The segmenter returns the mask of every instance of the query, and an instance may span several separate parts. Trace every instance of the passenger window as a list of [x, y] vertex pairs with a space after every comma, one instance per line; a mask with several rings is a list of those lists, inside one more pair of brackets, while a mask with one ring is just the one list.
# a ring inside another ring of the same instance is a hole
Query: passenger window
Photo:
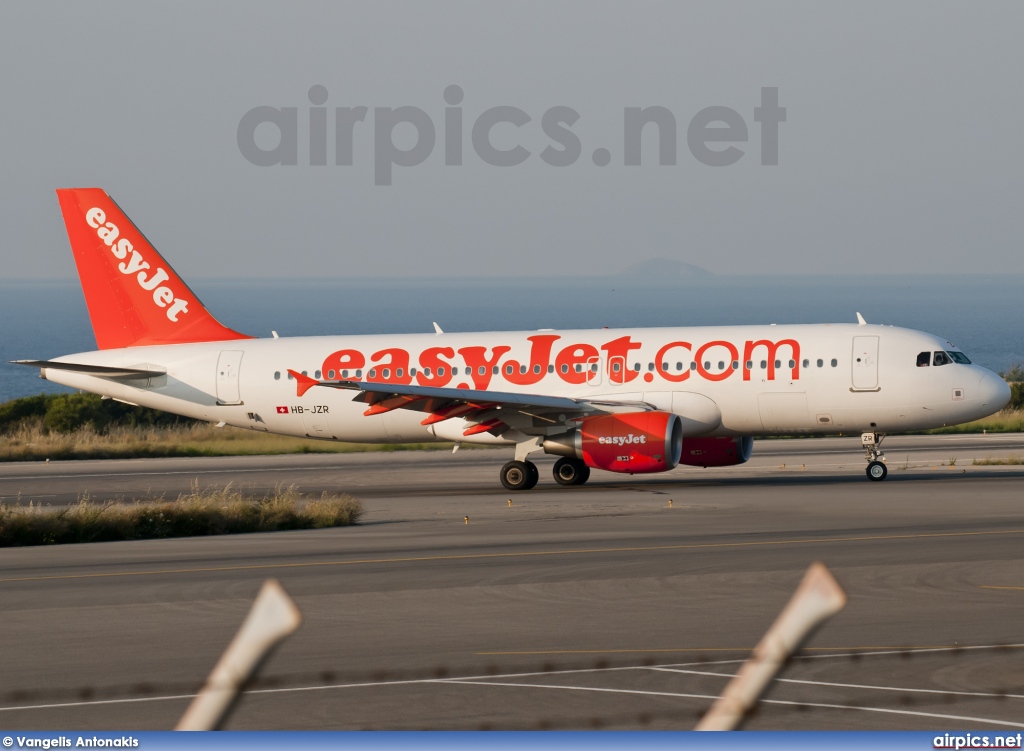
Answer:
[[653, 362], [652, 362], [648, 364], [648, 370], [649, 372], [653, 372], [655, 367]]
[[396, 377], [398, 378], [402, 378], [405, 371], [401, 368], [397, 368], [399, 369], [396, 369]]
[[620, 371], [620, 362], [616, 362], [612, 364], [612, 371], [616, 373]]
[[[438, 367], [436, 371], [437, 376], [444, 376], [445, 374], [445, 368], [443, 367]], [[454, 373], [454, 368], [453, 370], [453, 375]]]
[[276, 380], [280, 380], [280, 375], [281, 377], [280, 371], [278, 371], [274, 373], [274, 379]]
[[933, 359], [933, 365], [936, 366], [946, 365], [952, 362], [948, 356], [944, 351], [935, 351]]
[[810, 363], [809, 359], [804, 359], [802, 363], [802, 367], [804, 368], [808, 368]]
[[362, 370], [358, 368], [355, 372], [355, 377], [358, 379], [362, 378]]
[[781, 361], [779, 360], [775, 360], [774, 363], [775, 368], [780, 368], [781, 366]]
[[376, 377], [376, 369], [370, 369], [368, 372], [368, 378], [372, 378], [371, 379]]
[[564, 374], [569, 372], [569, 369], [567, 364], [562, 364], [561, 367], [561, 372]]
[[822, 368], [824, 363], [822, 359], [817, 359], [816, 364], [818, 368]]
[[582, 372], [582, 365], [578, 363], [576, 364], [575, 365], [575, 371], [578, 373]]
[[539, 374], [541, 371], [541, 367], [538, 363], [538, 365], [535, 365], [533, 369], [535, 374]]
[[511, 375], [513, 372], [513, 366], [509, 365], [506, 365], [505, 371], [506, 375]]
[[661, 365], [661, 370], [665, 372], [669, 371], [669, 363], [665, 362], [664, 361]]
[[746, 369], [748, 370], [752, 370], [753, 368], [753, 361], [746, 361]]
[[739, 367], [739, 362], [737, 361], [733, 361], [732, 364], [732, 368], [733, 370], [737, 370]]
[[833, 358], [831, 361], [831, 365], [832, 367], [836, 367], [838, 366], [838, 362], [837, 359]]
[[479, 375], [485, 375], [486, 373], [486, 367], [484, 366], [479, 366], [478, 371]]
[[795, 368], [796, 364], [794, 360], [790, 360], [789, 363], [789, 368]]
[[720, 371], [725, 369], [725, 365], [724, 361], [719, 361], [718, 364], [718, 368]]
[[390, 378], [390, 369], [384, 368], [386, 369], [382, 369], [382, 377], [386, 379]]
[[[425, 377], [430, 377], [431, 373], [431, 371], [429, 367], [425, 368], [424, 368], [422, 372]], [[357, 378], [359, 374], [357, 370]]]
[[634, 365], [634, 369], [637, 373], [638, 372], [641, 370], [641, 364], [639, 363], [635, 363]]
[[333, 369], [328, 371], [328, 377], [330, 380], [334, 380], [335, 378], [336, 373]]
[[341, 373], [341, 377], [343, 378], [347, 378], [348, 376], [348, 371], [346, 370], [342, 370]]
[[415, 376], [417, 372], [416, 368], [410, 368], [409, 371], [409, 375], [411, 376]]
[[314, 375], [317, 380], [320, 380], [321, 378], [321, 372], [320, 370], [316, 370]]
[[695, 371], [697, 366], [696, 362], [691, 362], [690, 367], [691, 371]]
[[682, 371], [683, 369], [683, 363], [681, 362], [677, 362], [676, 365], [676, 370], [678, 371]]
[[705, 361], [704, 364], [704, 370], [706, 371], [710, 370], [711, 365], [710, 361]]
[[767, 365], [767, 361], [760, 361], [760, 367], [762, 370], [766, 369]]
[[550, 374], [555, 372], [555, 368], [554, 365], [549, 364], [547, 370], [548, 373]]
[[289, 380], [293, 380], [293, 377], [290, 371], [287, 374], [287, 379]]
[[520, 374], [525, 374], [527, 371], [527, 366], [525, 365], [521, 365], [520, 368]]
[[494, 375], [498, 375], [499, 373], [499, 367], [497, 366], [493, 366], [492, 369], [492, 374]]

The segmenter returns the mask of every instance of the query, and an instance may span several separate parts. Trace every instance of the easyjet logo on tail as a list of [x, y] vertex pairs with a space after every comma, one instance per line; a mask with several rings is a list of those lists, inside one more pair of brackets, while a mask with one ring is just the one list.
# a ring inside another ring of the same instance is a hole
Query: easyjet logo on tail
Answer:
[[166, 309], [167, 318], [174, 323], [178, 322], [180, 315], [188, 312], [188, 300], [177, 297], [171, 288], [162, 283], [169, 281], [169, 274], [164, 268], [158, 267], [153, 271], [150, 265], [128, 239], [120, 236], [119, 228], [113, 222], [107, 222], [105, 213], [102, 209], [95, 207], [86, 211], [86, 220], [90, 227], [96, 229], [98, 236], [120, 262], [117, 267], [120, 272], [127, 276], [134, 275], [140, 287], [147, 292], [152, 292], [153, 301], [158, 307]]

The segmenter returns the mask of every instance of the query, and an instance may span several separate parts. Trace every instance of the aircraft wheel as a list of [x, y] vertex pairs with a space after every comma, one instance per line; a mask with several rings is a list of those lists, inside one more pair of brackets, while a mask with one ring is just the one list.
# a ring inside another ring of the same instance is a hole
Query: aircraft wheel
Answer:
[[583, 462], [577, 459], [563, 457], [556, 462], [553, 468], [553, 475], [556, 482], [562, 486], [580, 485], [584, 484], [589, 479], [590, 473], [590, 468]]
[[534, 486], [539, 478], [539, 473], [534, 464], [528, 462], [512, 461], [503, 466], [500, 473], [501, 484], [508, 490], [529, 490]]
[[885, 464], [879, 461], [872, 461], [867, 465], [866, 473], [869, 479], [873, 481], [880, 481], [885, 479], [887, 475], [887, 468]]
[[524, 463], [528, 470], [530, 477], [527, 487], [524, 489], [531, 489], [537, 485], [539, 481], [539, 471], [537, 467], [533, 462], [525, 461]]

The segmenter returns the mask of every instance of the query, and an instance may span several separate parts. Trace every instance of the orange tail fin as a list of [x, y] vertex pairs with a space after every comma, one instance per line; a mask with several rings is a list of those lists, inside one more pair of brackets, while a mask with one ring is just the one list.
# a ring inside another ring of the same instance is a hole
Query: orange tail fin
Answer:
[[250, 338], [220, 324], [108, 195], [99, 188], [58, 189], [57, 194], [78, 270], [97, 344], [100, 350], [147, 345], [246, 339]]

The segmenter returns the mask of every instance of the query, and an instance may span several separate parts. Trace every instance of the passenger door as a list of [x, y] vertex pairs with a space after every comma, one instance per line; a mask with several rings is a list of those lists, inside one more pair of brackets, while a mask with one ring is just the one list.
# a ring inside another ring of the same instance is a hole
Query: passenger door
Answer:
[[241, 360], [244, 353], [240, 351], [222, 351], [218, 357], [216, 385], [218, 404], [223, 405], [235, 405], [243, 403], [240, 398], [239, 377]]
[[855, 336], [853, 340], [853, 348], [851, 361], [852, 375], [852, 390], [857, 391], [878, 391], [878, 359], [879, 337], [875, 336]]

